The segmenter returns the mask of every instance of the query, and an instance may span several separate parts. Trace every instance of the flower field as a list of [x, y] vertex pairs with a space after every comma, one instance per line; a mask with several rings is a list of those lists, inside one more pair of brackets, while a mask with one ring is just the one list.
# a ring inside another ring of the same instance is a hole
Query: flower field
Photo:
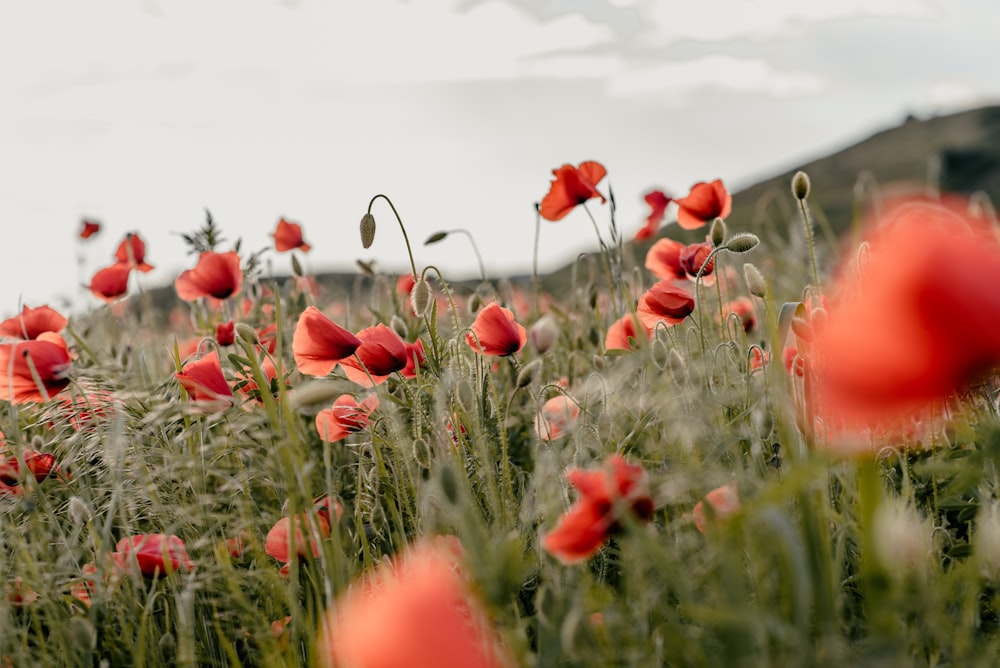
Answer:
[[[695, 183], [684, 197], [644, 193], [650, 214], [642, 224], [618, 222], [604, 164], [561, 165], [540, 188], [536, 227], [573, 224], [600, 252], [579, 258], [565, 295], [487, 277], [473, 291], [455, 290], [436, 268], [420, 265], [413, 245], [403, 275], [384, 275], [363, 264], [353, 293], [330, 291], [301, 269], [308, 231], [290, 220], [277, 222], [273, 247], [248, 252], [211, 218], [187, 236], [191, 267], [175, 278], [175, 309], [160, 313], [145, 292], [128, 298], [130, 284], [158, 260], [139, 230], [124, 237], [107, 267], [95, 269], [88, 287], [99, 307], [70, 319], [47, 305], [25, 306], [0, 326], [0, 666], [308, 666], [369, 667], [564, 666], [994, 666], [1000, 653], [1000, 428], [995, 370], [1000, 364], [1000, 244], [996, 216], [988, 202], [923, 191], [901, 198], [860, 191], [849, 238], [834, 246], [814, 230], [809, 178], [800, 171], [784, 195], [796, 215], [750, 231], [727, 229], [732, 198], [721, 180]], [[406, 235], [405, 217], [384, 194], [374, 196], [361, 218], [358, 248], [376, 247], [384, 235]], [[282, 283], [262, 278], [262, 256], [290, 252], [295, 275]], [[449, 230], [426, 240], [454, 244], [476, 241], [466, 230]], [[80, 243], [101, 238], [101, 223], [85, 219]]]

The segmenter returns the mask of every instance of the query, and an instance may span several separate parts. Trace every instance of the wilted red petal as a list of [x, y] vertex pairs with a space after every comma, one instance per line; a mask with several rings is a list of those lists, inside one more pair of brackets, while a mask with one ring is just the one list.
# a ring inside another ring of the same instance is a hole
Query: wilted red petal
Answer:
[[201, 253], [195, 268], [182, 273], [175, 281], [175, 288], [179, 298], [186, 301], [192, 301], [202, 298], [209, 297], [220, 300], [225, 299], [237, 293], [241, 289], [243, 276], [238, 253], [231, 251], [223, 253], [208, 251]]
[[297, 321], [292, 343], [293, 356], [300, 373], [320, 377], [328, 375], [339, 362], [353, 354], [363, 342], [351, 332], [333, 322], [315, 307], [311, 306], [305, 309]]
[[677, 222], [679, 226], [685, 229], [698, 229], [718, 217], [725, 218], [731, 213], [732, 200], [731, 195], [726, 190], [721, 181], [717, 179], [709, 183], [700, 182], [693, 185], [690, 194], [686, 197], [675, 201], [678, 206]]
[[60, 333], [69, 322], [66, 318], [50, 307], [46, 305], [35, 308], [31, 308], [25, 305], [21, 314], [3, 321], [0, 325], [0, 336], [30, 340], [37, 338], [39, 334], [46, 332]]
[[479, 312], [471, 327], [474, 334], [466, 334], [466, 343], [475, 350], [489, 356], [504, 356], [516, 353], [524, 346], [527, 340], [527, 333], [524, 327], [517, 323], [512, 312], [494, 302]]
[[98, 270], [92, 278], [89, 288], [96, 297], [108, 302], [116, 301], [125, 295], [128, 290], [128, 281], [132, 266], [126, 263], [117, 263], [108, 267]]

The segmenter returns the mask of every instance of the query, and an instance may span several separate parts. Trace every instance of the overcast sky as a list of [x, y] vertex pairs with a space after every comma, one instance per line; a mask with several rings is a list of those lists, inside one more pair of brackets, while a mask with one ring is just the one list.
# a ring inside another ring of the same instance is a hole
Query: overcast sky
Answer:
[[[142, 234], [154, 272], [139, 277], [145, 287], [168, 283], [193, 264], [178, 234], [198, 228], [208, 207], [230, 241], [242, 237], [244, 249], [264, 248], [280, 216], [300, 222], [314, 250], [305, 258], [312, 269], [352, 269], [358, 257], [398, 271], [407, 265], [400, 234], [383, 202], [373, 209], [380, 224], [374, 247], [363, 251], [356, 228], [371, 196], [383, 192], [393, 199], [414, 242], [417, 265], [438, 264], [453, 279], [474, 276], [477, 266], [461, 236], [427, 248], [419, 244], [436, 230], [464, 227], [476, 236], [491, 274], [530, 271], [535, 203], [545, 194], [553, 167], [593, 159], [605, 164], [619, 204], [618, 222], [629, 237], [642, 225], [642, 193], [655, 185], [681, 197], [695, 181], [720, 178], [733, 190], [897, 124], [909, 113], [927, 116], [1000, 101], [1000, 4], [992, 0], [702, 0], [694, 2], [643, 0], [364, 0], [338, 2], [313, 0], [34, 0], [0, 5], [0, 216], [5, 254], [0, 265], [0, 315], [12, 315], [20, 301], [32, 305], [72, 298], [77, 310], [100, 303], [79, 291], [129, 230]], [[541, 268], [554, 269], [594, 245], [593, 228], [581, 211], [542, 228]], [[103, 234], [82, 245], [76, 238], [82, 215], [102, 221]], [[274, 270], [288, 272], [290, 258], [272, 253]], [[607, 207], [595, 207], [599, 222], [607, 221]]]

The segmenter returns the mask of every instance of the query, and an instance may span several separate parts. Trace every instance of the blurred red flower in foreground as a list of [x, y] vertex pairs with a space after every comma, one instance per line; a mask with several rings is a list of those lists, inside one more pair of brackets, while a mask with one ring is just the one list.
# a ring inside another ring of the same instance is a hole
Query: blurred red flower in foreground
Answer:
[[71, 362], [65, 341], [58, 335], [51, 332], [44, 332], [35, 340], [0, 344], [0, 399], [10, 401], [15, 404], [30, 402], [44, 402], [68, 387]]
[[78, 236], [82, 239], [87, 239], [99, 233], [101, 226], [99, 222], [83, 219], [81, 222], [82, 226]]
[[574, 505], [562, 515], [554, 529], [543, 536], [542, 543], [544, 549], [565, 564], [573, 564], [587, 559], [599, 549], [608, 537], [621, 530], [622, 525], [616, 507], [625, 508], [641, 520], [646, 520], [653, 514], [654, 504], [649, 492], [645, 472], [640, 465], [628, 463], [622, 456], [616, 454], [608, 457], [601, 469], [591, 470], [572, 469], [566, 473], [567, 480], [580, 492], [580, 497]]
[[465, 573], [461, 544], [454, 537], [440, 537], [418, 543], [397, 556], [392, 564], [383, 564], [346, 590], [326, 616], [317, 641], [319, 664], [326, 667], [377, 668], [500, 668], [514, 665], [504, 651], [483, 607], [473, 593]]
[[[0, 494], [8, 494], [16, 496], [24, 495], [24, 489], [22, 485], [24, 477], [20, 467], [20, 463], [16, 455], [10, 455], [0, 461]], [[32, 450], [25, 450], [22, 454], [25, 467], [28, 473], [38, 482], [45, 480], [52, 471], [59, 471], [55, 464], [55, 454], [42, 453]]]
[[636, 318], [630, 313], [615, 321], [609, 328], [605, 338], [605, 349], [610, 350], [629, 350], [649, 339], [649, 332], [640, 320], [638, 331], [636, 327]]
[[824, 327], [814, 327], [810, 364], [815, 364], [817, 413], [831, 427], [859, 428], [880, 426], [888, 430], [928, 412], [943, 399], [984, 378], [1000, 364], [1000, 244], [992, 230], [960, 209], [916, 200], [889, 207], [868, 238], [868, 251], [857, 269], [845, 271], [833, 294]]
[[466, 334], [466, 342], [474, 350], [488, 356], [507, 356], [520, 351], [527, 341], [527, 333], [524, 327], [517, 323], [512, 312], [497, 303], [493, 302], [479, 312], [471, 327], [473, 333]]
[[[738, 510], [740, 505], [738, 494], [737, 483], [734, 481], [710, 491], [705, 497], [711, 509], [712, 518], [716, 524], [720, 523]], [[703, 501], [699, 501], [695, 506], [692, 512], [693, 521], [698, 531], [704, 533], [708, 527], [708, 515]]]
[[540, 203], [540, 215], [547, 220], [554, 221], [562, 219], [574, 208], [592, 198], [599, 197], [603, 203], [607, 200], [595, 187], [607, 173], [603, 165], [594, 161], [584, 161], [577, 167], [566, 164], [552, 171], [555, 177], [550, 185], [550, 189]]
[[300, 224], [287, 221], [282, 217], [278, 222], [275, 232], [272, 234], [275, 244], [275, 249], [280, 252], [292, 250], [297, 248], [305, 253], [311, 250], [311, 246], [304, 241]]
[[235, 340], [235, 325], [234, 321], [230, 320], [229, 321], [217, 324], [215, 338], [219, 346], [228, 346], [233, 344]]
[[89, 286], [90, 291], [97, 297], [107, 302], [113, 302], [124, 296], [128, 290], [128, 281], [131, 270], [130, 264], [119, 262], [99, 270], [95, 273]]
[[654, 330], [658, 322], [663, 322], [667, 325], [674, 325], [680, 323], [693, 312], [695, 304], [693, 296], [685, 289], [674, 285], [670, 279], [664, 279], [650, 287], [639, 300], [637, 314], [640, 321], [650, 331]]
[[69, 322], [65, 317], [47, 305], [31, 308], [25, 305], [21, 314], [0, 322], [0, 336], [29, 340], [37, 339], [39, 335], [45, 332], [60, 333]]
[[361, 346], [362, 341], [352, 333], [331, 320], [314, 306], [308, 306], [298, 319], [293, 335], [292, 346], [294, 360], [301, 373], [317, 377], [327, 376], [344, 358], [350, 357]]
[[350, 395], [342, 395], [335, 400], [332, 407], [323, 410], [318, 413], [315, 420], [316, 426], [321, 440], [332, 443], [343, 439], [349, 434], [363, 430], [369, 425], [371, 413], [379, 406], [379, 400], [377, 395], [373, 394], [364, 399], [360, 404]]
[[732, 197], [726, 190], [721, 181], [717, 179], [709, 183], [700, 182], [695, 184], [687, 197], [675, 201], [678, 206], [677, 221], [679, 226], [685, 229], [698, 229], [718, 217], [725, 218], [730, 214], [732, 205]]
[[362, 343], [355, 351], [354, 356], [340, 360], [341, 368], [349, 380], [365, 387], [381, 384], [394, 372], [404, 369], [407, 365], [407, 350], [403, 341], [393, 330], [383, 323], [363, 329], [357, 333], [357, 338]]
[[[291, 530], [294, 523], [294, 539], [295, 555], [304, 559], [311, 553], [314, 558], [319, 556], [319, 541], [329, 536], [332, 524], [340, 519], [343, 511], [340, 503], [328, 496], [314, 502], [315, 522], [311, 521], [310, 513], [300, 513], [293, 518], [285, 517], [278, 520], [268, 533], [265, 540], [265, 552], [278, 561], [287, 564], [292, 556], [292, 537]], [[303, 533], [304, 528], [310, 535], [308, 544]], [[331, 517], [331, 509], [336, 516], [336, 520]]]
[[193, 570], [194, 564], [187, 554], [184, 542], [178, 536], [159, 534], [144, 534], [123, 538], [116, 544], [116, 553], [126, 565], [130, 557], [135, 557], [142, 575], [149, 577]]
[[230, 406], [233, 402], [233, 392], [223, 374], [218, 353], [214, 350], [198, 360], [186, 363], [182, 368], [181, 372], [175, 373], [175, 377], [187, 392], [192, 401], [207, 403], [218, 403]]
[[243, 273], [240, 267], [240, 257], [234, 250], [223, 253], [207, 251], [201, 253], [194, 269], [185, 271], [175, 280], [175, 288], [179, 298], [185, 301], [192, 301], [206, 297], [223, 300], [239, 292], [242, 286]]
[[145, 244], [137, 233], [128, 233], [125, 238], [119, 245], [116, 251], [115, 256], [117, 263], [121, 263], [145, 273], [155, 268], [145, 262]]
[[650, 238], [655, 234], [662, 222], [668, 205], [673, 200], [660, 190], [654, 190], [644, 194], [644, 201], [650, 208], [650, 212], [647, 217], [645, 226], [639, 230], [635, 236], [634, 241], [638, 242], [646, 240]]

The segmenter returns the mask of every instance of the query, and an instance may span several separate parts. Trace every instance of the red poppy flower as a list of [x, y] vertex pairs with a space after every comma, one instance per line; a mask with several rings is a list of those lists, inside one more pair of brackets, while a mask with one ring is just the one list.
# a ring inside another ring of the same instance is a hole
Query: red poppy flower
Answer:
[[[0, 493], [20, 496], [24, 494], [23, 482], [24, 476], [21, 471], [20, 462], [17, 456], [12, 455], [0, 460]], [[42, 453], [32, 450], [25, 450], [22, 455], [26, 471], [39, 483], [46, 479], [52, 471], [59, 471], [55, 464], [55, 454]]]
[[570, 429], [575, 425], [580, 413], [580, 408], [578, 404], [562, 393], [547, 400], [543, 405], [535, 420], [535, 432], [541, 440], [554, 441], [567, 434]]
[[93, 275], [89, 290], [97, 297], [109, 303], [124, 297], [128, 290], [128, 280], [132, 269], [128, 263], [116, 263], [108, 267], [99, 270]]
[[134, 557], [142, 574], [148, 577], [152, 577], [193, 570], [195, 566], [187, 554], [184, 542], [178, 536], [159, 534], [144, 534], [124, 538], [117, 542], [116, 553], [124, 558], [124, 563], [128, 563], [129, 557]]
[[287, 221], [282, 217], [278, 222], [276, 230], [272, 235], [274, 239], [276, 250], [280, 252], [292, 250], [297, 248], [305, 253], [311, 250], [311, 246], [304, 241], [300, 224]]
[[525, 344], [527, 340], [527, 333], [524, 327], [517, 323], [512, 312], [494, 302], [479, 312], [471, 327], [473, 333], [466, 334], [466, 343], [476, 351], [488, 356], [506, 356], [518, 352]]
[[335, 400], [333, 406], [318, 413], [315, 420], [318, 433], [323, 441], [332, 443], [343, 439], [349, 434], [363, 430], [369, 425], [371, 413], [379, 406], [378, 396], [373, 394], [364, 399], [359, 405], [351, 395], [342, 395]]
[[233, 344], [235, 339], [235, 322], [231, 320], [220, 324], [216, 327], [216, 342], [221, 346], [228, 346]]
[[64, 398], [60, 403], [62, 415], [66, 417], [73, 428], [78, 431], [91, 428], [101, 419], [113, 417], [119, 403], [112, 393], [102, 390], [98, 390], [81, 395]]
[[744, 296], [740, 296], [724, 305], [723, 310], [723, 315], [728, 321], [729, 315], [735, 315], [739, 320], [740, 324], [745, 332], [749, 333], [756, 327], [757, 321], [755, 313], [755, 308], [752, 300]]
[[82, 239], [87, 239], [98, 233], [99, 233], [101, 226], [99, 222], [83, 219], [82, 222], [82, 227], [79, 236]]
[[645, 472], [640, 465], [628, 463], [618, 454], [609, 457], [602, 468], [595, 470], [572, 469], [565, 476], [580, 493], [580, 498], [560, 519], [555, 528], [542, 537], [543, 548], [565, 564], [577, 563], [588, 558], [598, 550], [609, 536], [621, 530], [620, 518], [616, 513], [616, 502], [641, 520], [647, 520], [653, 513], [654, 503], [649, 493]]
[[316, 640], [320, 666], [349, 666], [360, 668], [388, 667], [427, 668], [498, 668], [514, 665], [503, 649], [482, 604], [472, 591], [462, 561], [461, 546], [457, 539], [425, 540], [407, 549], [390, 564], [382, 564], [359, 583], [347, 588], [327, 615]]
[[257, 329], [256, 333], [261, 346], [267, 349], [268, 353], [274, 354], [277, 342], [277, 328], [276, 324], [273, 323]]
[[214, 350], [201, 358], [201, 359], [184, 364], [181, 372], [175, 373], [175, 378], [187, 392], [192, 401], [208, 403], [218, 403], [230, 405], [233, 403], [233, 392], [223, 374], [218, 353]]
[[413, 274], [403, 274], [398, 277], [396, 284], [396, 294], [403, 296], [408, 297], [415, 286], [416, 280]]
[[[71, 362], [66, 342], [58, 335], [48, 331], [39, 335], [38, 340], [0, 344], [0, 399], [10, 401], [15, 404], [30, 402], [43, 402], [56, 395], [68, 386]], [[32, 366], [37, 375], [42, 387], [38, 385], [32, 372]]]
[[179, 298], [185, 301], [192, 301], [205, 297], [223, 300], [239, 292], [242, 286], [243, 273], [240, 267], [240, 256], [234, 251], [222, 253], [207, 251], [201, 253], [194, 269], [185, 271], [175, 280], [175, 288]]
[[115, 256], [117, 263], [121, 263], [145, 273], [151, 271], [154, 267], [145, 262], [145, 244], [137, 233], [128, 233], [125, 238], [119, 245], [116, 251]]
[[[295, 555], [301, 559], [307, 558], [310, 552], [314, 558], [319, 556], [319, 541], [330, 535], [331, 521], [327, 505], [321, 510], [317, 510], [314, 522], [309, 513], [300, 513], [293, 518], [285, 517], [278, 520], [268, 533], [265, 540], [265, 552], [278, 561], [287, 564], [292, 556], [291, 549], [291, 531], [294, 523], [294, 533]], [[303, 530], [307, 531], [309, 535], [308, 544]], [[341, 515], [338, 511], [338, 520]]]
[[423, 366], [425, 359], [425, 352], [422, 340], [418, 339], [414, 343], [404, 342], [406, 350], [407, 363], [405, 367], [400, 371], [401, 375], [407, 378], [416, 378], [416, 369]]
[[407, 351], [403, 341], [393, 330], [381, 323], [375, 326], [366, 328], [357, 333], [357, 337], [361, 342], [354, 355], [340, 361], [341, 368], [350, 380], [360, 385], [367, 387], [384, 382], [392, 372], [403, 370], [407, 365]]
[[703, 285], [714, 285], [714, 258], [705, 265], [713, 249], [712, 245], [708, 243], [697, 243], [688, 245], [681, 251], [679, 259], [681, 266], [690, 280], [696, 280], [699, 272], [704, 264], [704, 269], [701, 276]]
[[40, 334], [46, 332], [60, 333], [69, 322], [66, 318], [53, 309], [46, 305], [32, 309], [25, 304], [21, 314], [3, 321], [0, 325], [0, 336], [29, 340], [37, 339]]
[[680, 227], [691, 230], [699, 228], [719, 217], [724, 218], [728, 216], [731, 211], [732, 203], [732, 197], [726, 190], [721, 181], [717, 179], [709, 183], [700, 182], [695, 184], [687, 197], [675, 201], [678, 206], [677, 221]]
[[655, 276], [659, 279], [679, 280], [686, 278], [687, 274], [680, 261], [680, 257], [685, 248], [684, 243], [668, 238], [664, 238], [656, 241], [648, 250], [645, 260], [645, 267]]
[[660, 190], [654, 190], [644, 194], [644, 200], [650, 208], [650, 212], [647, 216], [645, 226], [639, 230], [635, 236], [634, 241], [638, 242], [646, 240], [652, 237], [660, 226], [665, 215], [666, 209], [669, 204], [673, 200]]
[[651, 331], [656, 327], [657, 322], [663, 322], [668, 325], [674, 325], [681, 322], [693, 312], [695, 304], [693, 296], [685, 289], [675, 285], [668, 279], [660, 281], [649, 288], [640, 299], [637, 310], [637, 314], [641, 323]]
[[311, 306], [305, 309], [298, 319], [292, 341], [293, 356], [300, 373], [320, 377], [328, 375], [338, 363], [350, 356], [361, 346], [362, 341], [351, 332], [333, 322], [315, 307]]
[[604, 177], [607, 172], [604, 166], [594, 161], [584, 161], [577, 167], [566, 164], [552, 171], [555, 177], [550, 186], [549, 191], [540, 203], [540, 216], [553, 222], [562, 219], [574, 208], [592, 198], [600, 197], [602, 203], [606, 201], [605, 197], [597, 191], [596, 186]]
[[[734, 481], [715, 489], [705, 495], [705, 499], [711, 508], [714, 522], [718, 525], [738, 510], [740, 506], [737, 485]], [[708, 527], [708, 519], [703, 500], [699, 501], [695, 506], [692, 513], [693, 520], [698, 531], [704, 533]]]
[[627, 314], [613, 323], [608, 329], [605, 340], [605, 350], [630, 350], [635, 348], [635, 344], [649, 339], [649, 332], [640, 320], [640, 330], [636, 329], [635, 319], [632, 314]]
[[846, 427], [859, 428], [911, 423], [914, 416], [931, 413], [935, 404], [981, 380], [1000, 364], [1000, 301], [996, 287], [1000, 284], [1000, 246], [992, 229], [963, 211], [924, 201], [898, 205], [886, 211], [868, 238], [868, 252], [861, 270], [843, 269], [823, 326], [811, 325], [812, 340], [808, 368], [816, 372], [817, 414]]

